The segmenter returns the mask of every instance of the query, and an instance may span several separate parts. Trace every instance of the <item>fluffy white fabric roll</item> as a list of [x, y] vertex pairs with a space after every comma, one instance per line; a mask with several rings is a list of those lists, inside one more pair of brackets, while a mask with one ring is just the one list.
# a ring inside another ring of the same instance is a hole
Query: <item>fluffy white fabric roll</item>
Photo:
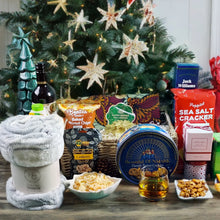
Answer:
[[11, 176], [8, 180], [6, 184], [6, 194], [8, 202], [12, 204], [14, 206], [21, 209], [30, 210], [39, 210], [54, 209], [58, 208], [62, 205], [63, 199], [63, 193], [65, 189], [65, 187], [64, 183], [66, 179], [62, 174], [61, 176], [61, 183], [57, 188], [46, 193], [36, 194], [25, 194], [17, 190], [16, 189], [13, 183], [13, 179]]
[[52, 163], [61, 158], [64, 148], [64, 142], [63, 138], [64, 128], [64, 124], [63, 119], [56, 114], [53, 114], [48, 116], [28, 115], [19, 115], [10, 117], [4, 121], [0, 125], [0, 148], [2, 155], [4, 159], [18, 166], [27, 167], [38, 167], [47, 165]]

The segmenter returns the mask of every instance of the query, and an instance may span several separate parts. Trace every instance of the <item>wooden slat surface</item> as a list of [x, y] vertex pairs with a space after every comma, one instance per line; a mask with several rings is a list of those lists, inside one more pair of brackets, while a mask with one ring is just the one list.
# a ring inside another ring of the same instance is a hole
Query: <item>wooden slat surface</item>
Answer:
[[21, 220], [28, 219], [35, 219], [39, 220], [46, 219], [66, 219], [64, 220], [73, 219], [98, 219], [96, 220], [112, 219], [157, 219], [218, 219], [220, 215], [220, 193], [217, 193], [214, 189], [213, 181], [208, 182], [210, 188], [214, 196], [214, 199], [204, 200], [183, 201], [177, 198], [174, 186], [174, 183], [171, 181], [168, 195], [166, 200], [158, 202], [151, 202], [139, 197], [137, 186], [123, 182], [120, 185], [115, 192], [108, 197], [95, 201], [83, 201], [77, 198], [70, 192], [64, 192], [64, 200], [62, 206], [58, 209], [54, 210], [34, 211], [28, 211], [17, 209], [7, 202], [5, 190], [5, 186], [7, 179], [11, 176], [10, 171], [10, 165], [1, 158], [0, 159], [0, 219], [17, 219]]

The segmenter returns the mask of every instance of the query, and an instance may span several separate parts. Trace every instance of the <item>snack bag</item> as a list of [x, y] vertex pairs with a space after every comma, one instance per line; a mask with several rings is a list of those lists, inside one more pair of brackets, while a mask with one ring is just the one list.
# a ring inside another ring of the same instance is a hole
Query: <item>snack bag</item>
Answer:
[[190, 121], [199, 121], [203, 120], [209, 124], [212, 130], [214, 129], [215, 106], [216, 97], [214, 90], [198, 89], [194, 89], [190, 90], [174, 88], [170, 90], [174, 93], [175, 105], [175, 129], [177, 133], [178, 137], [179, 163], [176, 172], [179, 173], [183, 173], [184, 168], [183, 157], [184, 159], [183, 136], [183, 126], [185, 122]]
[[78, 128], [94, 128], [93, 124], [95, 119], [96, 112], [95, 111], [100, 107], [100, 103], [97, 101], [92, 100], [88, 99], [75, 100], [73, 99], [61, 99], [57, 101], [57, 102], [59, 110], [64, 114], [64, 118], [66, 125], [65, 124], [65, 129]]
[[[103, 126], [105, 126], [112, 123], [118, 119], [123, 120], [128, 120], [136, 124], [141, 123], [160, 122], [160, 109], [159, 94], [154, 94], [150, 95], [145, 95], [141, 96], [135, 95], [136, 96], [131, 95], [111, 96], [105, 96], [93, 97], [100, 100], [100, 108], [96, 112], [96, 118], [97, 122]], [[126, 117], [126, 114], [130, 116], [131, 117]]]
[[70, 129], [66, 129], [64, 132], [64, 139], [65, 145], [70, 153], [71, 155], [70, 161], [67, 162], [70, 163], [71, 170], [70, 171], [70, 178], [72, 178], [74, 174], [81, 174], [81, 173], [94, 171], [95, 161], [97, 160], [99, 151], [98, 146], [101, 140], [101, 134], [97, 129], [91, 128], [74, 128]]

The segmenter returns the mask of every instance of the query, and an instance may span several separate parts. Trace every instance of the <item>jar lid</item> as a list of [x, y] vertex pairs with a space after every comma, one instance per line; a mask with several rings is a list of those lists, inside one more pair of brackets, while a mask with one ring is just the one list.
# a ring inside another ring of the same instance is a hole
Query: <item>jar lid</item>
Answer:
[[33, 111], [43, 111], [44, 109], [44, 105], [40, 103], [34, 103], [34, 105], [33, 103], [31, 107]]

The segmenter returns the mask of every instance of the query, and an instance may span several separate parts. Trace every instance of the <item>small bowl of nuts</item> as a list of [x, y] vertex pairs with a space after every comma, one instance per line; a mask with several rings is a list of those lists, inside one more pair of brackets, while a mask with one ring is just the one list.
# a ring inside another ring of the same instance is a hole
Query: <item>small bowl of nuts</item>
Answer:
[[208, 199], [213, 198], [213, 196], [205, 180], [201, 179], [189, 179], [191, 180], [185, 179], [181, 179], [183, 180], [175, 180], [174, 183], [176, 188], [177, 196], [181, 199], [185, 200], [200, 199]]
[[94, 200], [103, 198], [110, 195], [110, 194], [114, 192], [119, 185], [122, 179], [120, 178], [112, 177], [108, 176], [103, 173], [91, 172], [84, 172], [86, 173], [79, 174], [75, 174], [73, 178], [73, 179], [65, 181], [69, 191], [73, 193], [78, 197], [83, 200]]

